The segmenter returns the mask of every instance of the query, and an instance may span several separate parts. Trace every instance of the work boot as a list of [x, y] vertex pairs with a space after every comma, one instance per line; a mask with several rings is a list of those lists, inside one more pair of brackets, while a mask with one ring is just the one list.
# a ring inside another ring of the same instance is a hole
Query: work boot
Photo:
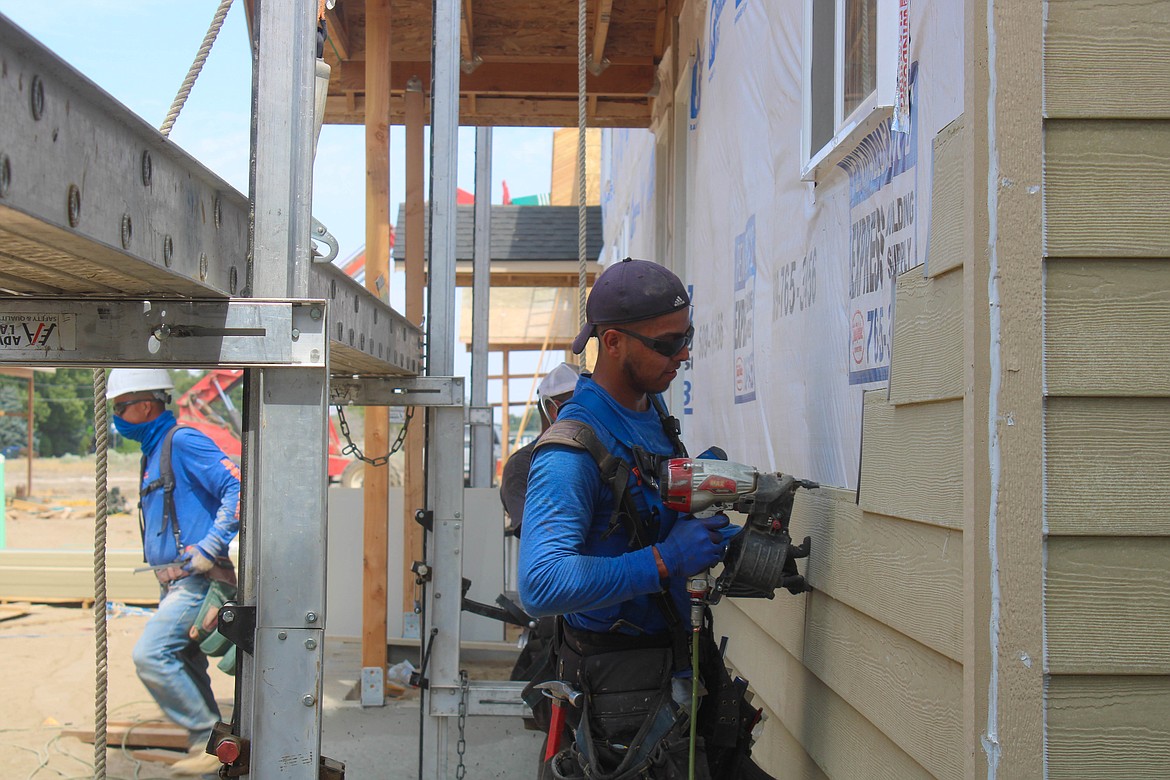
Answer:
[[221, 765], [220, 761], [217, 756], [206, 753], [204, 745], [196, 745], [189, 749], [187, 757], [180, 760], [173, 764], [171, 768], [174, 774], [182, 776], [199, 776], [207, 774], [217, 774]]

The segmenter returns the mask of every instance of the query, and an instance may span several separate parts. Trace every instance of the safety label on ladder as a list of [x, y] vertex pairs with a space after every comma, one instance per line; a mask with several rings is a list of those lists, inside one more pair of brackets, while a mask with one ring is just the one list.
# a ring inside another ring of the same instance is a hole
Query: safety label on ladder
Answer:
[[11, 351], [17, 350], [38, 349], [49, 351], [76, 350], [76, 330], [75, 315], [71, 313], [38, 314], [31, 313], [8, 313], [0, 314], [0, 350]]

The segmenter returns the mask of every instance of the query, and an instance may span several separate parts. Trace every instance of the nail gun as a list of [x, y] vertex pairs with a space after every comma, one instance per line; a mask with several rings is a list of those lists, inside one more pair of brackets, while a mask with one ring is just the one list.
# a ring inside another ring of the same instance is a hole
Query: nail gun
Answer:
[[[818, 483], [778, 473], [761, 472], [752, 466], [721, 460], [685, 458], [671, 458], [663, 460], [658, 468], [660, 494], [666, 507], [682, 512], [697, 513], [733, 510], [748, 515], [744, 529], [731, 540], [722, 571], [713, 583], [707, 580], [704, 601], [714, 604], [723, 596], [773, 598], [776, 589], [784, 588], [795, 595], [810, 589], [797, 567], [796, 559], [809, 556], [811, 541], [807, 536], [800, 545], [793, 545], [788, 528], [796, 489], [817, 489]], [[697, 581], [687, 584], [693, 598], [697, 596], [703, 584]]]

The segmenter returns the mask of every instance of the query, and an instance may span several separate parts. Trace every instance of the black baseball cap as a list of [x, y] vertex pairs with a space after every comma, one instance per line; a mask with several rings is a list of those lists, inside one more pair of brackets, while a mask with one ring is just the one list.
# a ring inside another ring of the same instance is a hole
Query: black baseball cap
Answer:
[[649, 319], [674, 312], [690, 306], [690, 298], [682, 281], [670, 270], [654, 262], [627, 258], [607, 268], [597, 279], [589, 295], [586, 307], [586, 324], [572, 342], [572, 352], [580, 354], [591, 336], [597, 335], [597, 326], [623, 324]]

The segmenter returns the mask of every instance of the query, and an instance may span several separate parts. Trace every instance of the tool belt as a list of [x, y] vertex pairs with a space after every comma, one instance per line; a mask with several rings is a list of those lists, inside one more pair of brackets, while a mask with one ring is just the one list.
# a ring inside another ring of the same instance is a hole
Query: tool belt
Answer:
[[[549, 730], [550, 702], [533, 686], [548, 679], [562, 680], [586, 694], [582, 708], [566, 707], [566, 720], [576, 740], [553, 759], [550, 769], [553, 778], [605, 780], [646, 777], [667, 780], [686, 777], [688, 767], [690, 678], [674, 675], [673, 640], [669, 634], [643, 636], [579, 631], [557, 619], [548, 660], [535, 674], [524, 695], [541, 730]], [[744, 777], [770, 780], [750, 759], [751, 733], [759, 714], [745, 699], [746, 681], [730, 679], [715, 643], [709, 617], [700, 636], [700, 682], [705, 690], [699, 709], [697, 729], [696, 778], [723, 780]]]

